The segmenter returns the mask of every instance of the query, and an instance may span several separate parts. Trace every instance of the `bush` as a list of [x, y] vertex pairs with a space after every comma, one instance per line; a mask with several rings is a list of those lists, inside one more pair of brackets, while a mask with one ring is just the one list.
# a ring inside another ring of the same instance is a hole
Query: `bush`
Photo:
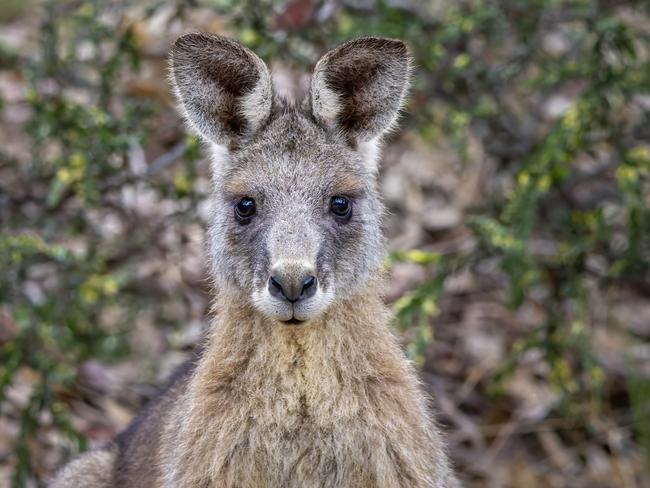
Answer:
[[[0, 153], [0, 410], [18, 424], [12, 466], [14, 487], [42, 481], [49, 471], [36, 468], [44, 446], [73, 453], [87, 448], [86, 437], [70, 419], [70, 399], [85, 396], [79, 378], [87, 361], [118, 362], [129, 358], [131, 324], [149, 309], [151, 322], [173, 332], [199, 313], [171, 288], [157, 285], [169, 261], [196, 251], [196, 232], [210, 184], [196, 138], [185, 135], [156, 79], [169, 38], [157, 44], [146, 33], [158, 21], [173, 33], [196, 28], [227, 29], [267, 60], [306, 70], [326, 48], [359, 34], [401, 37], [410, 43], [417, 68], [401, 146], [417, 143], [452, 155], [458, 172], [481, 174], [472, 198], [457, 206], [464, 218], [450, 227], [467, 234], [467, 246], [438, 250], [435, 232], [424, 232], [416, 250], [399, 250], [390, 255], [394, 266], [409, 266], [421, 279], [409, 282], [410, 289], [395, 301], [396, 325], [406, 335], [409, 355], [427, 371], [445, 374], [430, 356], [434, 331], [449, 323], [444, 297], [454, 295], [448, 281], [489, 272], [507, 293], [501, 300], [516, 313], [531, 306], [539, 311], [534, 327], [519, 327], [509, 332], [509, 351], [476, 387], [484, 404], [509, 394], [507, 380], [535, 354], [547, 367], [542, 375], [561, 399], [547, 414], [570, 420], [581, 435], [562, 442], [604, 444], [600, 422], [617, 425], [633, 421], [638, 427], [628, 449], [650, 453], [649, 437], [644, 421], [650, 407], [649, 380], [633, 356], [624, 357], [627, 384], [620, 399], [617, 374], [594, 347], [594, 336], [617, 326], [604, 312], [622, 289], [644, 303], [650, 293], [650, 161], [648, 12], [643, 2], [543, 1], [530, 0], [439, 2], [346, 1], [338, 2], [203, 1], [135, 3], [66, 0], [44, 4], [38, 44], [28, 54], [0, 44], [0, 70], [21, 73], [29, 116], [24, 126], [27, 150]], [[203, 276], [178, 280], [204, 297]], [[442, 193], [445, 200], [457, 202], [459, 196], [442, 188], [419, 188], [424, 194]], [[646, 346], [650, 335], [646, 329], [629, 340]], [[409, 210], [389, 201], [393, 214], [410, 216]], [[469, 462], [459, 457], [458, 464], [479, 481]], [[185, 303], [187, 309], [175, 312], [169, 303]], [[16, 395], [22, 383], [31, 385], [24, 396]]]

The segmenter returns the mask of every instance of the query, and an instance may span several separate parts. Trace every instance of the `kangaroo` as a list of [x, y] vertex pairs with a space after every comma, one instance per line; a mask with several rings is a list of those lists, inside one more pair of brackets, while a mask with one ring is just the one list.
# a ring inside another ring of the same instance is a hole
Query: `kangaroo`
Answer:
[[207, 241], [215, 293], [213, 322], [193, 360], [176, 373], [165, 390], [106, 448], [85, 454], [61, 469], [51, 487], [192, 487], [263, 488], [268, 487], [437, 488], [458, 486], [417, 376], [389, 328], [390, 315], [382, 300], [384, 244], [381, 229], [382, 205], [376, 188], [380, 137], [395, 124], [408, 90], [410, 67], [407, 46], [400, 40], [367, 37], [352, 40], [325, 54], [315, 66], [308, 96], [298, 104], [274, 96], [269, 69], [259, 57], [235, 41], [215, 35], [195, 33], [179, 37], [171, 51], [171, 72], [174, 89], [187, 122], [212, 151], [212, 211]]

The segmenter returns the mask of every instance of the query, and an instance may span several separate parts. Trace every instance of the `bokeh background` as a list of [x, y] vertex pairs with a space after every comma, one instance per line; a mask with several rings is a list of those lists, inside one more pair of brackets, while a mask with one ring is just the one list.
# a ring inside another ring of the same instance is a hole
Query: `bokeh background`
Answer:
[[455, 463], [468, 487], [650, 487], [650, 8], [646, 2], [603, 0], [472, 0], [419, 2], [414, 0], [186, 0], [145, 1], [1, 0], [0, 17], [0, 486], [40, 486], [69, 456], [107, 441], [123, 428], [198, 341], [209, 322], [209, 300], [203, 244], [210, 179], [204, 153], [195, 137], [186, 133], [170, 95], [166, 56], [171, 42], [183, 32], [199, 30], [235, 36], [271, 64], [279, 92], [305, 92], [313, 64], [328, 48], [357, 35], [382, 35], [407, 39], [417, 66], [412, 93], [400, 131], [390, 136], [379, 180], [389, 212], [384, 226], [389, 240], [391, 279], [387, 298], [396, 313], [394, 325], [434, 400]]

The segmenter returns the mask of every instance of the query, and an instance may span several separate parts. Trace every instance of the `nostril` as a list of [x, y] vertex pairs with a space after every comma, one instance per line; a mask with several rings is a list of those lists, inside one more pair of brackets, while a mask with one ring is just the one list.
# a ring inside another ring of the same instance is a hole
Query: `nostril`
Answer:
[[277, 274], [269, 277], [268, 287], [269, 293], [276, 298], [294, 303], [300, 300], [309, 298], [315, 295], [317, 288], [317, 280], [315, 276], [308, 276], [302, 279], [300, 278], [292, 280], [286, 279]]
[[317, 280], [315, 276], [309, 276], [304, 279], [302, 288], [300, 298], [309, 298], [313, 296], [316, 292], [316, 286]]
[[281, 284], [275, 277], [271, 276], [269, 280], [269, 292], [274, 296], [278, 298], [284, 298], [285, 296], [283, 288]]

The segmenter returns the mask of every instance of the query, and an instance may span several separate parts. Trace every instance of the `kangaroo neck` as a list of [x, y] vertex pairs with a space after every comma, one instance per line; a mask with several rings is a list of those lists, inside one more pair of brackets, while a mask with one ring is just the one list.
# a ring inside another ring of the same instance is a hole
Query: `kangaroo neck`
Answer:
[[281, 383], [300, 385], [303, 390], [316, 392], [352, 388], [360, 382], [379, 377], [396, 379], [404, 373], [400, 350], [388, 326], [389, 313], [373, 287], [366, 292], [335, 303], [320, 318], [301, 325], [287, 325], [267, 319], [256, 312], [253, 307], [237, 303], [222, 295], [216, 304], [219, 308], [199, 368], [212, 377], [211, 384], [238, 385], [243, 389], [261, 388], [263, 384], [274, 381]]

